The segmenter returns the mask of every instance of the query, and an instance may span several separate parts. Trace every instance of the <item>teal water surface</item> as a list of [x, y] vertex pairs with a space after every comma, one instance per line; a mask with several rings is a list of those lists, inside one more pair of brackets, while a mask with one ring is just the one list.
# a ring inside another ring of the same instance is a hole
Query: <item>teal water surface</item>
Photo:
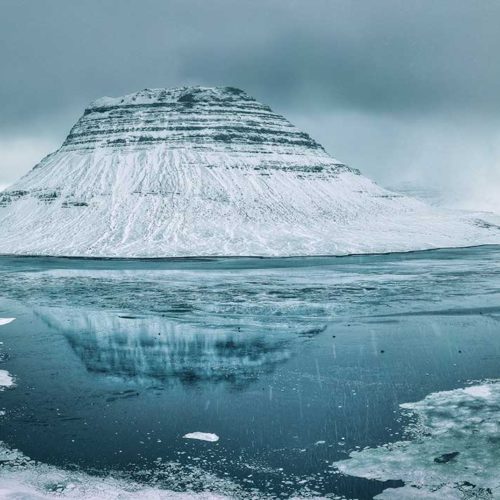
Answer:
[[[399, 482], [383, 483], [340, 475], [331, 463], [346, 458], [350, 451], [401, 439], [403, 426], [398, 405], [419, 400], [432, 392], [461, 387], [469, 381], [500, 377], [500, 246], [485, 247], [365, 256], [273, 259], [233, 258], [156, 260], [103, 260], [23, 257], [0, 257], [0, 316], [18, 318], [0, 330], [1, 367], [15, 377], [16, 387], [0, 393], [0, 405], [5, 411], [0, 427], [0, 440], [41, 462], [98, 474], [112, 473], [161, 488], [181, 491], [210, 489], [224, 493], [225, 480], [237, 485], [240, 495], [282, 497], [317, 495], [368, 499]], [[183, 439], [184, 434], [198, 431], [218, 434], [220, 440], [214, 443]], [[168, 465], [170, 473], [156, 474], [159, 463]], [[221, 480], [207, 485], [204, 473]]]

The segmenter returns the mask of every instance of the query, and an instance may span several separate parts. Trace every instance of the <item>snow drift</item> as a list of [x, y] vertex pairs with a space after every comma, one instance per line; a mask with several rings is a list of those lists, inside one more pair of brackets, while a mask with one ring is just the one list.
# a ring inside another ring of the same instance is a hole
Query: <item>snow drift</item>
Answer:
[[471, 216], [438, 210], [416, 200], [387, 191], [327, 154], [319, 144], [267, 107], [240, 90], [228, 87], [220, 88], [185, 87], [183, 88], [146, 90], [120, 98], [102, 98], [91, 104], [73, 128], [60, 149], [46, 157], [26, 175], [0, 195], [0, 253], [79, 256], [148, 257], [219, 255], [309, 255], [401, 251], [440, 247], [500, 243], [500, 229]]

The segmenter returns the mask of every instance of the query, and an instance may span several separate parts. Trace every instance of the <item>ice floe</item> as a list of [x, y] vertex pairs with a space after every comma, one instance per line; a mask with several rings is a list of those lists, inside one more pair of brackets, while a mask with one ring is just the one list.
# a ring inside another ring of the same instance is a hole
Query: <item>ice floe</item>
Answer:
[[201, 440], [211, 442], [216, 442], [219, 440], [219, 436], [215, 434], [211, 433], [199, 432], [191, 432], [193, 433], [188, 433], [183, 436], [183, 438], [188, 439]]
[[71, 471], [62, 469], [31, 460], [20, 452], [9, 448], [0, 441], [0, 499], [15, 499], [32, 500], [63, 498], [70, 499], [95, 500], [186, 500], [190, 499], [205, 500], [220, 500], [234, 497], [232, 491], [230, 496], [214, 493], [210, 491], [190, 492], [180, 492], [139, 484], [130, 480], [111, 477], [96, 477], [80, 471]]
[[[4, 370], [0, 370], [0, 391], [4, 389], [6, 387], [10, 387], [14, 385], [14, 381], [12, 376], [10, 375], [8, 371]], [[0, 318], [0, 326], [8, 324], [15, 320], [15, 318]]]
[[10, 387], [14, 385], [14, 381], [13, 378], [8, 371], [4, 370], [0, 370], [0, 390], [2, 390], [6, 387]]
[[500, 456], [500, 382], [496, 381], [455, 390], [432, 393], [419, 402], [402, 404], [401, 408], [408, 411], [415, 420], [408, 428], [408, 440], [391, 443], [378, 447], [351, 452], [349, 459], [337, 462], [333, 465], [344, 474], [383, 481], [392, 480], [403, 480], [405, 487], [387, 489], [376, 498], [388, 499], [399, 498], [435, 498], [448, 499], [474, 498], [487, 499], [500, 498], [500, 476], [499, 472]]

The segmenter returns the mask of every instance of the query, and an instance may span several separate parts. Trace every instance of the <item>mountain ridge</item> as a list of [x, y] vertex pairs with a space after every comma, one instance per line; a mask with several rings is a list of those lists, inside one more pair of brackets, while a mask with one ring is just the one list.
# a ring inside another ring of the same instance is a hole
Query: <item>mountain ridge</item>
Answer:
[[46, 157], [21, 179], [0, 195], [0, 253], [10, 254], [123, 257], [336, 255], [354, 253], [372, 253], [500, 242], [499, 229], [483, 227], [475, 218], [429, 207], [421, 202], [383, 189], [353, 169], [329, 155], [319, 143], [264, 105], [234, 87], [181, 87], [172, 89], [148, 89], [117, 98], [101, 98], [90, 104], [73, 127], [61, 147]]

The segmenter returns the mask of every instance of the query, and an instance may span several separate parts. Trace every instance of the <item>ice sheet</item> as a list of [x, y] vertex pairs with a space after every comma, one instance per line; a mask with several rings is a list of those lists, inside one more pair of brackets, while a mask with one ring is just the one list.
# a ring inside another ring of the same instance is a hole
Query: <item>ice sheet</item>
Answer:
[[409, 412], [417, 420], [408, 427], [409, 439], [365, 450], [351, 452], [350, 459], [333, 464], [345, 474], [383, 481], [390, 480], [403, 480], [405, 488], [385, 490], [378, 498], [500, 498], [500, 476], [497, 471], [500, 460], [500, 382], [492, 382], [454, 390], [434, 393], [419, 402], [402, 404], [401, 408]]

